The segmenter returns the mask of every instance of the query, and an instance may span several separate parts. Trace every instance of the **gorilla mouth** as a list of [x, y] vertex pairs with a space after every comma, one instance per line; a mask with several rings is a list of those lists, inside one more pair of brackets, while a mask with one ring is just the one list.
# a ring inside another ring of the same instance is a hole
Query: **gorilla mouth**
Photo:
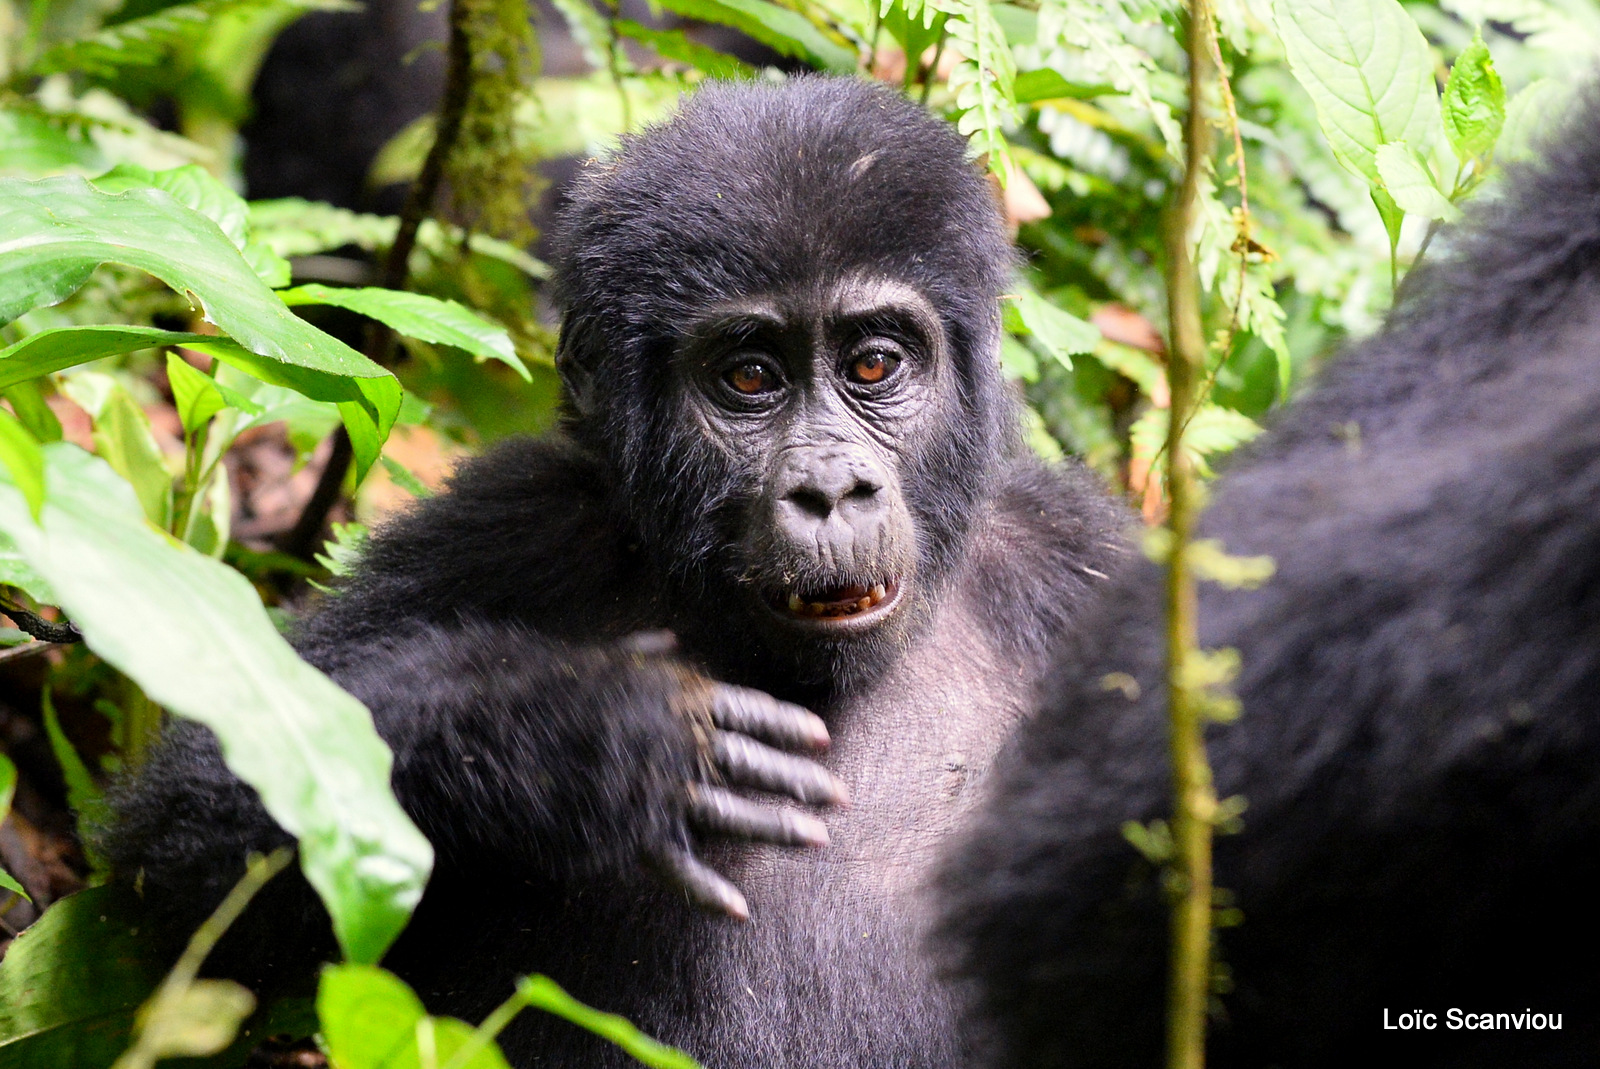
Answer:
[[892, 610], [899, 600], [900, 584], [896, 578], [885, 578], [870, 584], [852, 583], [809, 589], [794, 589], [775, 591], [771, 598], [773, 606], [785, 617], [795, 620], [830, 622], [848, 620], [852, 623], [864, 623], [867, 619], [881, 616]]

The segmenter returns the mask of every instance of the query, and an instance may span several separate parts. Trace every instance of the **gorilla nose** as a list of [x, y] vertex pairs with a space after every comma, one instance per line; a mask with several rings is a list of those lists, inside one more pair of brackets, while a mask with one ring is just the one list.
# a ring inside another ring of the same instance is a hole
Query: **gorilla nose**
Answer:
[[862, 518], [882, 510], [885, 479], [880, 468], [858, 450], [847, 447], [792, 450], [778, 470], [774, 489], [782, 511], [794, 513], [792, 519], [822, 524], [838, 513], [847, 514], [847, 518]]

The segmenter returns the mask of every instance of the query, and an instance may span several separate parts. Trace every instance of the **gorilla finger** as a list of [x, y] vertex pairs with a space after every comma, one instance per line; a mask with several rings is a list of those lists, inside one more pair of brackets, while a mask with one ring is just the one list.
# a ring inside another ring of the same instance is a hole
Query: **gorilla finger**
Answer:
[[715, 731], [711, 739], [713, 761], [731, 784], [786, 794], [806, 804], [841, 804], [848, 801], [848, 791], [844, 783], [820, 765], [808, 759], [784, 753], [741, 734], [727, 731]]
[[677, 846], [661, 847], [652, 853], [651, 860], [670, 883], [682, 890], [691, 902], [704, 910], [723, 914], [739, 921], [747, 921], [749, 917], [748, 903], [740, 890], [693, 855], [688, 849]]
[[778, 746], [818, 750], [825, 749], [829, 742], [829, 734], [822, 719], [801, 706], [778, 700], [759, 690], [723, 684], [716, 687], [711, 698], [711, 717], [717, 727], [755, 737]]
[[690, 817], [698, 830], [738, 836], [753, 840], [792, 846], [824, 846], [829, 842], [828, 832], [822, 821], [806, 813], [757, 804], [721, 788], [695, 784], [689, 810]]

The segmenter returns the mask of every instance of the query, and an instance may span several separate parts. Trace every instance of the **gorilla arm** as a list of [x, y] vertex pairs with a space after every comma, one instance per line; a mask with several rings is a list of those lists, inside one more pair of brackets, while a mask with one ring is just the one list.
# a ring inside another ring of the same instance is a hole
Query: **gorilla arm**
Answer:
[[[404, 807], [435, 845], [441, 866], [506, 868], [564, 883], [648, 861], [700, 905], [742, 917], [747, 910], [740, 892], [693, 858], [690, 828], [794, 845], [821, 845], [827, 834], [815, 817], [738, 798], [722, 785], [774, 791], [809, 804], [843, 800], [843, 786], [819, 766], [764, 744], [811, 750], [827, 745], [827, 730], [811, 713], [755, 691], [715, 684], [667, 653], [649, 651], [663, 642], [616, 634], [647, 622], [645, 599], [627, 591], [626, 560], [601, 508], [601, 484], [570, 447], [521, 443], [467, 465], [447, 496], [429, 500], [375, 539], [356, 579], [295, 638], [300, 652], [372, 709], [376, 728], [394, 750], [393, 786]], [[247, 851], [270, 849], [288, 839], [226, 768], [209, 731], [174, 723], [144, 769], [111, 795], [115, 819], [101, 846], [122, 876], [142, 879], [147, 897], [178, 926], [192, 927], [238, 877]], [[320, 941], [320, 912], [306, 937]], [[553, 622], [536, 633], [525, 619]]]

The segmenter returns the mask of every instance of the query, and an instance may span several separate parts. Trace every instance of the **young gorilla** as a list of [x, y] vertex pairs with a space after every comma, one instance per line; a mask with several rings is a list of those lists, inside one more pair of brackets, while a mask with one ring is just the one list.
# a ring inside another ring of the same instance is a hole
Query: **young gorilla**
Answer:
[[[952, 130], [884, 89], [853, 81], [808, 80], [705, 88], [669, 123], [634, 139], [580, 182], [566, 217], [556, 275], [566, 311], [558, 360], [568, 393], [563, 437], [512, 443], [461, 469], [448, 493], [423, 503], [375, 537], [359, 575], [299, 632], [300, 651], [365, 702], [395, 753], [394, 789], [439, 851], [435, 875], [416, 918], [388, 962], [419, 987], [432, 1010], [477, 1019], [508, 994], [513, 976], [538, 970], [715, 1067], [946, 1067], [963, 1057], [951, 996], [918, 946], [928, 916], [919, 892], [938, 845], [971, 807], [980, 776], [1027, 702], [1046, 659], [1118, 552], [1123, 514], [1080, 467], [1046, 468], [1014, 450], [1011, 403], [998, 369], [999, 297], [1014, 263], [991, 193]], [[123, 789], [107, 849], [125, 879], [142, 871], [145, 899], [201, 913], [237, 878], [245, 854], [285, 839], [222, 764], [208, 732], [176, 724], [139, 779]], [[326, 947], [325, 920], [300, 884], [231, 955], [252, 965], [287, 962], [292, 975]], [[621, 1065], [619, 1053], [572, 1027], [529, 1013], [503, 1036], [516, 1065]], [[757, 800], [739, 787], [848, 806], [825, 831], [817, 817]], [[673, 653], [640, 631], [673, 631]], [[750, 924], [686, 909], [687, 898]]]
[[[1245, 799], [1242, 830], [1216, 841], [1216, 880], [1243, 913], [1243, 925], [1219, 931], [1220, 956], [1232, 977], [1211, 1030], [1213, 1066], [1591, 1066], [1600, 1047], [1600, 926], [1592, 902], [1600, 873], [1600, 95], [1593, 94], [1541, 167], [1516, 170], [1417, 283], [1382, 335], [1345, 357], [1223, 481], [1203, 528], [1235, 554], [1272, 554], [1278, 574], [1258, 592], [1201, 588], [1201, 645], [1240, 651], [1242, 719], [1209, 735], [1218, 795]], [[1122, 825], [1170, 813], [1159, 570], [1143, 561], [1122, 570], [1057, 667], [1047, 712], [1020, 732], [982, 812], [944, 867], [944, 924], [965, 973], [977, 979], [999, 1065], [1155, 1067], [1162, 1058], [1167, 928], [1158, 877], [1123, 838]], [[1561, 1014], [1561, 1031], [1451, 1029], [1451, 1011]], [[1431, 1032], [1384, 1030], [1417, 1009], [1435, 1015]]]

